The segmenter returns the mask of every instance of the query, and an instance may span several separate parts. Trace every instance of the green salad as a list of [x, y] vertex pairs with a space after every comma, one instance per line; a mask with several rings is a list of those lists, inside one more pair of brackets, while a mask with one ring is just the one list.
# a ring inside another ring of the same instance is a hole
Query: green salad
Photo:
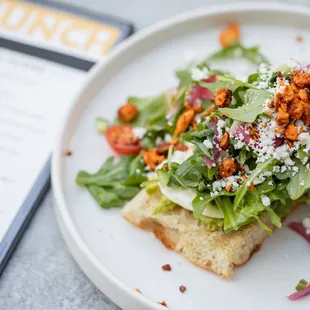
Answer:
[[[281, 227], [281, 220], [289, 214], [297, 204], [308, 199], [310, 184], [310, 135], [309, 131], [310, 121], [310, 67], [291, 60], [277, 67], [272, 66], [256, 47], [245, 47], [236, 38], [223, 45], [222, 49], [198, 63], [193, 63], [175, 73], [179, 83], [174, 88], [150, 98], [129, 97], [124, 105], [119, 108], [117, 118], [111, 123], [102, 118], [96, 120], [97, 130], [105, 136], [112, 149], [118, 154], [117, 158], [109, 158], [96, 173], [79, 172], [76, 179], [77, 184], [85, 187], [102, 208], [121, 207], [144, 187], [149, 195], [159, 190], [162, 196], [161, 202], [153, 209], [154, 214], [169, 211], [177, 205], [190, 211], [196, 220], [204, 224], [207, 230], [221, 230], [228, 233], [256, 221], [270, 234], [274, 227]], [[227, 72], [217, 65], [237, 58], [246, 61], [256, 68], [251, 75], [244, 77], [236, 77], [233, 72]]]

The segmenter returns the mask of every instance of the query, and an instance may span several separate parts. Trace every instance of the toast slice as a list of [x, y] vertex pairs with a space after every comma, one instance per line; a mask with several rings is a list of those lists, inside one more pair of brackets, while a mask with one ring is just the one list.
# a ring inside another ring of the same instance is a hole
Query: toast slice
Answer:
[[[153, 215], [152, 210], [155, 205], [160, 201], [161, 195], [159, 190], [155, 193], [149, 196], [143, 188], [139, 194], [126, 204], [123, 210], [123, 217], [129, 222], [143, 229], [153, 231], [156, 236], [166, 247], [179, 252], [191, 262], [203, 268], [213, 272], [223, 278], [228, 278], [232, 276], [234, 271], [234, 267], [241, 265], [247, 262], [253, 253], [260, 249], [261, 244], [268, 235], [256, 222], [244, 227], [236, 231], [226, 234], [221, 231], [210, 232], [200, 223], [193, 217], [192, 212], [180, 207], [176, 207], [172, 210], [164, 213]], [[272, 229], [276, 228], [267, 220], [264, 221]]]

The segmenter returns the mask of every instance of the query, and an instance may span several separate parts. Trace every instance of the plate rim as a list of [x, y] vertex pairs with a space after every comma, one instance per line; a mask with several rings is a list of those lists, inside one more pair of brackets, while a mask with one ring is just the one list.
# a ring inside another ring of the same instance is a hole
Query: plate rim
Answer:
[[[137, 306], [149, 309], [159, 310], [163, 307], [139, 293], [119, 279], [102, 264], [94, 255], [80, 236], [78, 231], [70, 215], [65, 198], [65, 191], [62, 185], [62, 162], [64, 161], [63, 152], [63, 138], [71, 116], [74, 111], [80, 104], [79, 100], [99, 74], [106, 67], [109, 62], [138, 42], [153, 34], [180, 23], [199, 18], [217, 15], [223, 13], [235, 13], [249, 11], [253, 12], [266, 11], [271, 11], [276, 13], [287, 12], [304, 15], [310, 17], [310, 7], [303, 5], [297, 5], [288, 3], [274, 2], [258, 2], [246, 2], [232, 3], [200, 8], [181, 13], [153, 24], [137, 32], [117, 46], [100, 62], [90, 71], [81, 88], [77, 93], [72, 101], [70, 106], [56, 135], [53, 151], [51, 172], [52, 178], [52, 187], [54, 199], [54, 208], [58, 224], [63, 237], [71, 254], [81, 269], [98, 289], [116, 304], [125, 309], [133, 309], [125, 302], [132, 301]], [[110, 284], [109, 290], [103, 292], [94, 278], [91, 274], [91, 267], [100, 274], [100, 278]], [[121, 296], [126, 296], [126, 301], [121, 301]], [[118, 296], [118, 300], [112, 296]]]

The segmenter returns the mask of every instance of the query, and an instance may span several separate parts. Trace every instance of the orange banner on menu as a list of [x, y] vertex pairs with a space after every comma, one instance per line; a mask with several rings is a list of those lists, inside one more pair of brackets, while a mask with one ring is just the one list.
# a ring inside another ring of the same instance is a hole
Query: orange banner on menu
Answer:
[[41, 6], [15, 0], [0, 0], [0, 33], [4, 32], [20, 39], [21, 38], [30, 42], [33, 40], [36, 44], [48, 45], [58, 50], [65, 50], [72, 52], [76, 52], [80, 54], [85, 54], [95, 59], [105, 55], [115, 43], [119, 37], [120, 31], [118, 28], [64, 12], [62, 12]]

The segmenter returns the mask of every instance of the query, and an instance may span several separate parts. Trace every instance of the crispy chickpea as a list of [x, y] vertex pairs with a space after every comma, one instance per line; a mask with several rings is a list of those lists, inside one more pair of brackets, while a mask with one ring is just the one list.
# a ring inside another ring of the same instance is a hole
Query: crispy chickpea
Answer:
[[304, 123], [308, 126], [310, 126], [310, 104], [306, 103], [303, 103], [303, 112], [302, 119]]
[[310, 73], [306, 72], [293, 72], [292, 77], [292, 79], [293, 83], [297, 85], [298, 87], [303, 88], [310, 86]]
[[282, 97], [285, 103], [289, 103], [292, 102], [295, 96], [294, 90], [293, 89], [291, 85], [287, 85], [289, 86], [286, 86], [282, 94]]
[[280, 126], [288, 124], [289, 120], [289, 114], [286, 112], [280, 107], [278, 110], [278, 115], [276, 119], [277, 126], [278, 125]]
[[310, 98], [310, 93], [309, 89], [305, 88], [300, 90], [299, 90], [298, 94], [300, 98], [304, 103], [308, 103]]
[[237, 165], [236, 164], [232, 158], [227, 158], [223, 160], [219, 168], [219, 173], [221, 177], [225, 178], [230, 176], [234, 174], [235, 173], [237, 169]]
[[222, 47], [228, 47], [235, 43], [240, 41], [240, 29], [238, 24], [232, 24], [230, 25], [220, 33], [219, 39]]
[[220, 144], [220, 148], [225, 151], [228, 149], [229, 145], [230, 137], [229, 138], [229, 133], [227, 132], [226, 131], [222, 137]]
[[187, 128], [188, 128], [195, 116], [195, 111], [193, 110], [188, 110], [184, 112], [183, 113], [179, 118], [177, 122], [175, 131], [174, 132], [174, 136], [178, 136], [184, 132], [185, 132]]
[[288, 110], [287, 111], [290, 116], [293, 120], [297, 120], [300, 119], [303, 113], [303, 108], [302, 101], [300, 101], [298, 97], [295, 97], [292, 103], [288, 106]]
[[215, 95], [214, 102], [217, 107], [222, 107], [220, 108], [226, 107], [231, 103], [232, 99], [232, 91], [228, 88], [219, 88], [216, 94]]
[[146, 151], [145, 151], [143, 155], [143, 159], [144, 163], [154, 171], [156, 168], [156, 166], [166, 159], [166, 157], [157, 153], [156, 149], [150, 149]]
[[282, 94], [280, 93], [276, 93], [276, 95], [274, 101], [274, 107], [278, 108], [280, 107], [282, 102], [283, 102]]
[[284, 133], [284, 135], [287, 140], [292, 141], [297, 141], [298, 139], [298, 131], [296, 125], [292, 124], [290, 124], [285, 128]]
[[134, 120], [137, 116], [139, 112], [139, 111], [136, 106], [130, 103], [126, 103], [126, 104], [120, 107], [118, 111], [118, 113], [120, 120], [126, 123], [128, 123]]

